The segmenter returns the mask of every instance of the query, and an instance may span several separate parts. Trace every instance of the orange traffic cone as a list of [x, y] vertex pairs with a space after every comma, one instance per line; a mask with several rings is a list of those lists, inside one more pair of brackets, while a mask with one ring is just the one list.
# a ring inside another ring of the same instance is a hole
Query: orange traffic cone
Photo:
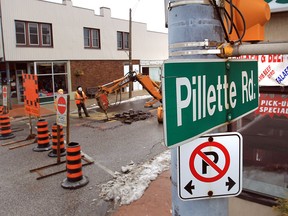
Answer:
[[9, 115], [7, 114], [1, 114], [0, 117], [0, 140], [8, 139], [16, 137], [14, 136], [16, 135], [12, 134], [12, 133], [10, 121]]
[[34, 148], [33, 147], [33, 151], [39, 152], [51, 150], [51, 146], [49, 142], [49, 137], [48, 122], [43, 119], [39, 119], [37, 123], [37, 141], [38, 145]]
[[75, 142], [72, 142], [68, 144], [67, 149], [66, 163], [67, 171], [67, 178], [64, 179], [61, 185], [63, 188], [68, 189], [76, 189], [81, 187], [87, 185], [89, 181], [87, 177], [82, 175], [82, 168], [81, 153], [81, 149], [79, 144]]
[[[58, 143], [57, 128], [57, 124], [55, 123], [52, 127], [52, 151], [47, 155], [50, 157], [57, 157], [57, 147]], [[59, 139], [60, 145], [60, 155], [61, 157], [66, 155], [66, 151], [64, 141], [64, 137], [63, 126], [59, 126], [60, 128], [60, 141]]]

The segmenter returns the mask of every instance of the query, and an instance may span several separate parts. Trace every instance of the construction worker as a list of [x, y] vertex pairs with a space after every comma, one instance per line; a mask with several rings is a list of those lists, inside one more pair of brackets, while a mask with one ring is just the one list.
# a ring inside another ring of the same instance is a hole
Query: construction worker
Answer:
[[[56, 111], [57, 109], [57, 96], [54, 101], [54, 107]], [[64, 94], [64, 90], [62, 89], [60, 89], [56, 92], [59, 94]]]
[[74, 96], [75, 102], [77, 106], [78, 110], [78, 114], [79, 118], [82, 118], [81, 109], [82, 108], [84, 112], [86, 117], [90, 117], [87, 110], [85, 105], [85, 101], [88, 97], [86, 95], [84, 91], [83, 91], [81, 86], [78, 86]]

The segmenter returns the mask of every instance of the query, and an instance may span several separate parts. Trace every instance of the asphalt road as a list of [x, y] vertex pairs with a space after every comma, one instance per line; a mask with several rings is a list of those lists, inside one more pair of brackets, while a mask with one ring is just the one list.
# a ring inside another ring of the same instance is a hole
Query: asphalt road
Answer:
[[[167, 149], [163, 143], [163, 125], [157, 123], [156, 108], [143, 108], [144, 100], [139, 100], [114, 106], [109, 109], [109, 116], [116, 113], [121, 113], [130, 109], [150, 112], [151, 116], [145, 120], [137, 121], [130, 124], [125, 124], [117, 120], [105, 121], [105, 116], [100, 110], [92, 109], [89, 110], [91, 117], [89, 118], [78, 119], [77, 115], [72, 115], [70, 119], [70, 142], [76, 142], [80, 144], [82, 152], [86, 155], [88, 159], [93, 159], [94, 163], [83, 167], [83, 174], [88, 177], [89, 181], [87, 185], [80, 188], [71, 190], [62, 188], [61, 183], [66, 177], [66, 172], [64, 172], [37, 180], [38, 177], [65, 170], [66, 163], [48, 168], [42, 169], [38, 172], [31, 172], [31, 170], [37, 168], [56, 163], [56, 158], [47, 157], [49, 151], [41, 152], [36, 152], [32, 150], [37, 144], [32, 144], [20, 147], [18, 146], [32, 141], [21, 142], [5, 146], [0, 145], [0, 161], [1, 167], [0, 171], [1, 175], [0, 182], [0, 215], [19, 215], [23, 216], [40, 215], [44, 216], [47, 215], [93, 215], [102, 216], [110, 215], [113, 210], [118, 207], [113, 203], [102, 200], [99, 196], [102, 184], [113, 179], [114, 173], [121, 171], [121, 167], [127, 165], [132, 161], [137, 164], [147, 161]], [[15, 122], [13, 122], [12, 127], [24, 130], [15, 132], [16, 138], [5, 141], [0, 140], [2, 144], [16, 140], [21, 140], [26, 138], [29, 134], [28, 119]], [[55, 116], [45, 117], [49, 124], [50, 131], [52, 126], [55, 121]], [[36, 133], [36, 120], [32, 120], [33, 133]], [[60, 159], [65, 161], [65, 156]], [[86, 162], [82, 160], [84, 165]]]

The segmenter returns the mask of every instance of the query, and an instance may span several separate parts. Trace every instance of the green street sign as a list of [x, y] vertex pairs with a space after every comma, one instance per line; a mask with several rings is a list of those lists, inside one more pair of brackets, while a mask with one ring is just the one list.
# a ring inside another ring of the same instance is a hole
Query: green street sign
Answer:
[[231, 60], [227, 61], [223, 60], [203, 60], [199, 59], [186, 62], [179, 60], [167, 61], [164, 65], [164, 71], [162, 81], [165, 143], [169, 147], [179, 146], [192, 140], [209, 131], [238, 119], [257, 109], [259, 93], [258, 84], [258, 70], [256, 61]]

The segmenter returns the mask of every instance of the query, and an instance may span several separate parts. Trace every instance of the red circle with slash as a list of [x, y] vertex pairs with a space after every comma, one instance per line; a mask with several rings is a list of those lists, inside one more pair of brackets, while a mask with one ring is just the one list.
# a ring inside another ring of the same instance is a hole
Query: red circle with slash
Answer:
[[[217, 142], [206, 142], [201, 144], [191, 153], [189, 164], [190, 170], [194, 177], [203, 182], [214, 182], [222, 178], [226, 173], [230, 165], [230, 156], [228, 150], [221, 144]], [[213, 162], [210, 158], [201, 151], [203, 149], [207, 147], [215, 147], [221, 150], [225, 157], [225, 164], [223, 169], [217, 166], [217, 164]], [[218, 173], [216, 176], [212, 177], [206, 177], [201, 175], [197, 172], [195, 168], [194, 163], [196, 156], [199, 156]]]

